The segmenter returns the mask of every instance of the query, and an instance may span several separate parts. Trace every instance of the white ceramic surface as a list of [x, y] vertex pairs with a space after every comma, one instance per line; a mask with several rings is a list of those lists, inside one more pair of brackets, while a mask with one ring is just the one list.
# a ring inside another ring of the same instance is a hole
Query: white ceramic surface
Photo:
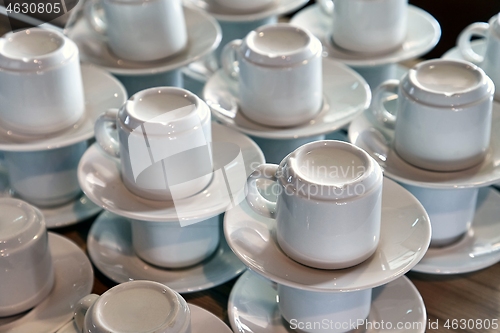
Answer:
[[[177, 200], [192, 196], [201, 191], [209, 184], [212, 178], [213, 165], [211, 147], [212, 138], [210, 109], [199, 97], [184, 89], [172, 87], [157, 87], [141, 91], [132, 96], [121, 108], [106, 111], [98, 118], [95, 124], [96, 141], [106, 153], [113, 157], [119, 158], [121, 162], [121, 178], [129, 191], [142, 198], [159, 201]], [[109, 132], [109, 127], [117, 128], [115, 133]]]
[[239, 258], [249, 267], [256, 272], [278, 283], [306, 290], [340, 292], [372, 288], [385, 284], [396, 279], [408, 271], [417, 264], [424, 255], [430, 242], [431, 232], [429, 219], [423, 207], [409, 192], [390, 180], [384, 179], [384, 187], [382, 197], [382, 213], [380, 242], [375, 254], [359, 265], [341, 270], [319, 270], [302, 265], [287, 257], [277, 244], [276, 237], [276, 224], [274, 219], [266, 218], [254, 212], [245, 201], [226, 213], [224, 222], [225, 234], [228, 243]]
[[278, 164], [290, 153], [301, 146], [307, 143], [325, 139], [325, 135], [318, 135], [309, 137], [293, 139], [268, 139], [256, 137], [250, 137], [261, 149], [265, 157], [266, 163]]
[[[229, 207], [240, 202], [244, 198], [243, 193], [247, 177], [256, 167], [264, 162], [264, 157], [257, 145], [246, 136], [216, 123], [212, 123], [213, 144], [212, 149], [214, 160], [214, 175], [210, 184], [201, 192], [191, 197], [180, 200], [176, 200], [175, 204], [171, 201], [157, 201], [140, 198], [128, 191], [121, 178], [119, 160], [110, 157], [96, 145], [91, 146], [81, 159], [78, 171], [79, 182], [85, 194], [96, 204], [112, 212], [125, 217], [138, 220], [164, 222], [170, 221], [175, 222], [187, 223], [191, 220], [198, 220], [208, 218], [222, 213]], [[226, 182], [225, 177], [231, 180], [231, 187]], [[244, 174], [240, 172], [244, 170]]]
[[257, 124], [246, 118], [242, 113], [239, 106], [239, 97], [238, 84], [233, 80], [227, 77], [223, 71], [219, 71], [213, 75], [207, 83], [203, 92], [204, 99], [211, 108], [213, 117], [226, 125], [243, 133], [256, 137], [272, 139], [284, 139], [301, 138], [325, 134], [341, 128], [347, 124], [369, 106], [371, 95], [369, 87], [359, 74], [334, 60], [327, 58], [323, 58], [323, 104], [322, 108], [315, 118], [305, 124], [288, 128], [276, 128]]
[[272, 5], [276, 0], [256, 0], [252, 1], [242, 0], [212, 0], [211, 2], [219, 6], [224, 9], [230, 10], [234, 10], [236, 12], [244, 14], [253, 13], [264, 9]]
[[[493, 102], [493, 110], [490, 145], [484, 161], [476, 166], [465, 170], [453, 172], [440, 172], [430, 171], [418, 168], [406, 162], [395, 153], [392, 147], [392, 142], [394, 135], [394, 131], [379, 126], [374, 119], [371, 112], [367, 111], [352, 122], [349, 128], [349, 141], [363, 149], [376, 159], [383, 169], [385, 176], [405, 184], [422, 187], [439, 189], [466, 188], [482, 187], [497, 183], [500, 179], [500, 104]], [[388, 108], [395, 109], [395, 101], [391, 100]]]
[[16, 32], [11, 32], [0, 38], [0, 122], [2, 127], [18, 135], [28, 135], [41, 136], [54, 133], [69, 128], [77, 122], [85, 112], [84, 97], [78, 50], [75, 43], [59, 32], [44, 30], [37, 27]]
[[108, 73], [98, 68], [87, 65], [81, 65], [85, 102], [85, 114], [77, 123], [70, 128], [57, 134], [34, 138], [31, 137], [11, 135], [6, 129], [0, 129], [0, 150], [21, 152], [46, 150], [64, 147], [90, 139], [94, 136], [94, 123], [98, 116], [105, 110], [111, 108], [118, 108], [126, 101], [127, 97], [126, 91], [121, 83]]
[[[183, 51], [187, 45], [188, 38], [181, 0], [159, 0], [153, 1], [137, 0], [133, 1], [104, 0], [100, 1], [90, 1], [86, 3], [85, 14], [92, 28], [104, 34], [108, 45], [114, 54], [120, 58], [135, 61], [153, 61], [172, 56]], [[96, 3], [103, 7], [104, 15], [99, 15]]]
[[[492, 105], [494, 86], [492, 82], [480, 68], [468, 62], [439, 59], [435, 59], [416, 64], [400, 81], [396, 80], [383, 82], [374, 92], [371, 109], [381, 125], [395, 130], [393, 146], [399, 156], [409, 163], [424, 169], [438, 171], [455, 171], [470, 168], [483, 161], [488, 149], [490, 138]], [[398, 93], [397, 111], [393, 113], [388, 111], [384, 105], [387, 93]]]
[[285, 23], [280, 23], [273, 25], [267, 25], [252, 31], [243, 39], [234, 40], [224, 47], [221, 57], [222, 66], [226, 74], [238, 82], [239, 100], [239, 105], [244, 115], [251, 120], [265, 126], [283, 127], [296, 126], [308, 122], [315, 117], [321, 109], [322, 99], [322, 46], [320, 41], [307, 31]]
[[[471, 41], [471, 47], [473, 51], [479, 55], [484, 55], [486, 51], [487, 44], [485, 40], [483, 39], [479, 39], [477, 40]], [[442, 58], [446, 59], [457, 60], [465, 60], [465, 59], [462, 54], [458, 48], [459, 47], [453, 47], [442, 55]], [[472, 62], [477, 65], [479, 64], [473, 61]]]
[[94, 279], [92, 267], [87, 257], [77, 245], [63, 237], [52, 233], [48, 233], [49, 244], [49, 248], [52, 258], [54, 269], [54, 285], [49, 295], [40, 303], [34, 308], [20, 315], [4, 318], [0, 318], [0, 333], [52, 333], [56, 331], [68, 322], [73, 316], [74, 305], [84, 296], [89, 294], [92, 288]]
[[498, 217], [500, 213], [500, 193], [496, 190], [490, 187], [478, 189], [479, 191], [474, 218], [471, 226], [467, 233], [457, 242], [445, 247], [435, 248], [430, 248], [422, 259], [411, 271], [432, 274], [461, 274], [476, 271], [493, 265], [500, 261], [500, 225]]
[[186, 22], [188, 38], [188, 46], [184, 51], [174, 56], [154, 61], [141, 62], [124, 60], [119, 58], [110, 51], [105, 41], [95, 34], [84, 19], [80, 19], [68, 30], [68, 35], [79, 47], [81, 60], [95, 65], [115, 74], [130, 76], [142, 76], [162, 73], [174, 70], [200, 59], [214, 50], [219, 44], [221, 37], [220, 27], [214, 19], [202, 11], [197, 9], [184, 7], [184, 14]]
[[[249, 177], [247, 183], [248, 193], [246, 199], [249, 206], [262, 216], [276, 219], [276, 236], [279, 246], [286, 255], [303, 265], [323, 269], [340, 269], [357, 265], [371, 256], [379, 244], [383, 174], [377, 162], [362, 150], [349, 143], [338, 141], [317, 141], [301, 146], [290, 154], [279, 164], [265, 164], [258, 167]], [[263, 179], [272, 180], [277, 185], [259, 189], [258, 181]], [[266, 200], [273, 194], [277, 195], [277, 201]]]
[[223, 237], [214, 255], [200, 264], [187, 268], [174, 270], [164, 269], [151, 265], [141, 260], [134, 251], [132, 244], [132, 233], [130, 223], [127, 219], [104, 211], [96, 220], [90, 230], [87, 241], [88, 252], [93, 263], [101, 272], [116, 283], [120, 283], [132, 280], [148, 280], [160, 282], [181, 293], [190, 293], [205, 290], [221, 284], [239, 275], [245, 270], [245, 266], [233, 253]]
[[[228, 311], [229, 320], [234, 331], [242, 333], [288, 333], [295, 332], [282, 318], [279, 311], [276, 287], [274, 283], [252, 272], [248, 271], [237, 281], [232, 290], [229, 298]], [[402, 277], [383, 286], [374, 289], [373, 292], [370, 313], [367, 319], [369, 323], [365, 323], [366, 333], [387, 333], [391, 332], [408, 333], [424, 333], [427, 322], [425, 305], [418, 291], [408, 278]], [[378, 329], [373, 324], [383, 322], [392, 324], [392, 329]], [[405, 323], [415, 323], [413, 328], [405, 329], [396, 327], [398, 322]]]
[[408, 6], [408, 11], [407, 32], [406, 37], [401, 47], [392, 52], [387, 53], [374, 56], [368, 56], [365, 54], [358, 54], [344, 50], [335, 46], [331, 41], [330, 35], [332, 20], [318, 5], [312, 5], [301, 11], [292, 18], [291, 23], [309, 30], [322, 41], [325, 51], [332, 58], [350, 66], [364, 67], [381, 65], [399, 62], [419, 57], [432, 49], [440, 39], [441, 31], [439, 23], [428, 13], [414, 6]]
[[48, 248], [48, 238], [43, 216], [37, 208], [21, 200], [9, 198], [0, 198], [0, 215], [0, 279], [0, 293], [2, 297], [0, 301], [0, 317], [7, 317], [22, 313], [36, 306], [50, 293], [54, 283], [54, 274], [51, 254]]

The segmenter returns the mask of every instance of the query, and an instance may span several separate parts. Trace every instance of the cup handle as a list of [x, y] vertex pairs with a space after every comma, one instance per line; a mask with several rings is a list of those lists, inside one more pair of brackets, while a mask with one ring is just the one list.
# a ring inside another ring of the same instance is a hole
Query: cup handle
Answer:
[[474, 23], [466, 27], [460, 34], [458, 38], [457, 43], [459, 49], [463, 57], [467, 60], [477, 64], [481, 63], [484, 59], [484, 56], [477, 54], [472, 48], [471, 44], [471, 40], [472, 36], [486, 37], [487, 33], [489, 29], [489, 23], [479, 22], [478, 23]]
[[317, 2], [324, 13], [330, 16], [333, 15], [334, 5], [334, 1], [332, 0], [318, 0]]
[[385, 127], [390, 129], [394, 129], [396, 121], [397, 115], [393, 114], [386, 109], [384, 105], [384, 94], [389, 93], [398, 94], [399, 86], [400, 83], [399, 80], [387, 80], [379, 85], [375, 90], [373, 94], [372, 105], [371, 110], [376, 119], [379, 124]]
[[279, 165], [271, 164], [262, 164], [253, 171], [250, 175], [247, 180], [247, 188], [248, 192], [246, 198], [247, 201], [252, 209], [261, 215], [271, 218], [275, 218], [276, 210], [276, 202], [272, 202], [263, 197], [258, 190], [256, 182], [259, 179], [268, 179], [273, 181], [277, 181], [276, 174]]
[[78, 332], [83, 332], [84, 327], [84, 322], [85, 316], [88, 310], [96, 301], [99, 297], [100, 296], [95, 294], [91, 294], [87, 296], [86, 296], [79, 301], [75, 306], [74, 316], [74, 320], [78, 330]]
[[238, 50], [242, 43], [242, 39], [236, 39], [227, 44], [223, 49], [221, 56], [221, 60], [222, 66], [224, 70], [228, 76], [234, 79], [238, 79], [239, 75], [239, 66], [236, 55]]
[[92, 29], [94, 31], [102, 35], [106, 35], [107, 25], [103, 16], [99, 14], [99, 9], [102, 8], [102, 3], [98, 0], [88, 0], [84, 7], [84, 15], [87, 22]]
[[118, 115], [119, 109], [109, 109], [100, 115], [97, 119], [94, 126], [95, 136], [97, 142], [103, 149], [107, 153], [113, 157], [120, 158], [119, 147], [119, 143], [117, 139], [112, 135], [112, 131], [109, 130], [109, 127], [112, 127], [113, 131], [116, 131], [116, 120]]

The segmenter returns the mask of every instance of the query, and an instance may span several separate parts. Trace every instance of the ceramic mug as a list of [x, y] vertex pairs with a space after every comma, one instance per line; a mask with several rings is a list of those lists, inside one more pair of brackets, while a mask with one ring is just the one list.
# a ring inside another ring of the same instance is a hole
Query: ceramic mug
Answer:
[[48, 245], [48, 236], [46, 230], [44, 217], [38, 209], [18, 199], [6, 198], [0, 198], [0, 296], [0, 318], [21, 313], [32, 308], [42, 301], [50, 292], [54, 283], [54, 277], [51, 254]]
[[343, 49], [354, 52], [372, 54], [383, 53], [393, 51], [401, 46], [406, 37], [407, 31], [407, 15], [408, 0], [351, 0], [347, 1], [343, 0], [320, 0], [319, 4], [324, 11], [332, 17], [332, 26], [331, 37], [334, 43]]
[[[309, 143], [300, 147], [286, 157], [279, 165], [265, 164], [258, 167], [247, 179], [248, 190], [247, 201], [254, 210], [264, 216], [276, 219], [276, 233], [278, 243], [284, 253], [297, 262], [311, 267], [325, 269], [340, 269], [356, 265], [370, 257], [375, 251], [379, 242], [381, 214], [382, 182], [383, 178], [380, 166], [364, 151], [347, 142], [325, 140]], [[258, 179], [268, 179], [276, 182], [277, 186], [268, 187], [277, 194], [277, 202], [268, 201], [257, 188], [256, 183]]]
[[[182, 199], [195, 194], [204, 189], [212, 179], [213, 163], [211, 145], [211, 117], [209, 108], [202, 100], [187, 90], [171, 87], [158, 87], [144, 90], [132, 96], [120, 110], [109, 110], [98, 118], [95, 125], [96, 141], [108, 154], [121, 160], [121, 176], [126, 187], [133, 193], [140, 197], [160, 201]], [[118, 141], [108, 129], [109, 125], [117, 129]]]
[[281, 315], [288, 322], [290, 329], [299, 328], [297, 331], [307, 333], [335, 333], [352, 332], [360, 326], [363, 327], [370, 312], [371, 304], [372, 289], [367, 289], [358, 291], [337, 293], [319, 292], [298, 289], [279, 284], [277, 287], [279, 299], [278, 305]]
[[10, 186], [16, 195], [32, 204], [41, 207], [49, 207], [62, 205], [76, 198], [81, 192], [77, 177], [77, 172], [78, 164], [87, 147], [87, 142], [86, 141], [64, 147], [47, 150], [22, 152], [4, 151], [4, 157]]
[[75, 306], [74, 318], [76, 326], [79, 332], [92, 333], [127, 332], [144, 333], [148, 332], [163, 333], [191, 333], [190, 310], [185, 300], [176, 292], [161, 283], [150, 281], [130, 281], [118, 285], [110, 289], [100, 296], [92, 294], [81, 299]]
[[181, 268], [191, 266], [199, 263], [212, 255], [218, 247], [220, 240], [220, 220], [219, 215], [211, 218], [191, 224], [187, 226], [181, 226], [179, 223], [173, 222], [164, 223], [132, 220], [132, 242], [135, 253], [143, 260], [159, 267], [172, 268]]
[[[467, 60], [475, 63], [479, 65], [492, 80], [496, 86], [500, 85], [500, 13], [490, 19], [489, 23], [474, 23], [465, 28], [459, 36], [458, 41], [458, 47], [463, 57]], [[476, 53], [471, 46], [471, 38], [476, 35], [486, 38], [486, 51], [484, 56]], [[500, 99], [500, 89], [497, 89], [495, 93], [495, 99]]]
[[[124, 59], [135, 61], [152, 61], [168, 57], [177, 54], [186, 48], [188, 41], [187, 30], [181, 0], [134, 0], [130, 1], [118, 0], [96, 0], [87, 2], [85, 9], [85, 16], [93, 30], [106, 36], [108, 45], [115, 55]], [[99, 13], [98, 5], [102, 6], [105, 15]]]
[[37, 28], [32, 28], [25, 30], [9, 33], [0, 38], [0, 125], [6, 129], [20, 135], [45, 135], [63, 130], [72, 126], [81, 118], [85, 111], [83, 86], [81, 74], [78, 49], [75, 43], [61, 33]]
[[292, 126], [308, 122], [320, 111], [322, 104], [322, 46], [320, 41], [306, 30], [287, 24], [281, 24], [267, 25], [250, 32], [243, 40], [235, 40], [226, 45], [222, 53], [221, 60], [223, 67], [227, 74], [239, 81], [239, 105], [244, 115], [255, 122], [269, 126], [282, 127]]
[[277, 0], [254, 0], [250, 1], [246, 0], [213, 0], [216, 4], [226, 9], [231, 10], [240, 14], [254, 13], [272, 5]]
[[[379, 86], [373, 94], [372, 110], [381, 125], [395, 129], [393, 146], [398, 155], [409, 163], [420, 168], [437, 171], [455, 171], [465, 169], [478, 164], [483, 160], [489, 147], [492, 117], [492, 106], [494, 86], [490, 78], [478, 67], [468, 62], [438, 59], [420, 63], [411, 69], [400, 81], [394, 80], [387, 81]], [[386, 92], [398, 94], [396, 114], [391, 114], [383, 104]]]

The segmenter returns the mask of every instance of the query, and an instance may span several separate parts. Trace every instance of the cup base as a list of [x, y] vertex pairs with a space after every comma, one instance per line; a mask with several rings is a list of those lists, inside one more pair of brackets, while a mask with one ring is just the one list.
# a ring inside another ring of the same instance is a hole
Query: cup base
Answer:
[[447, 238], [431, 239], [430, 246], [428, 247], [433, 248], [442, 248], [452, 246], [457, 243], [458, 243], [466, 236], [467, 232], [467, 231], [459, 235]]
[[368, 58], [376, 56], [381, 56], [388, 55], [392, 53], [393, 53], [401, 48], [403, 44], [403, 41], [400, 43], [396, 45], [389, 48], [385, 48], [380, 50], [372, 51], [368, 51], [352, 50], [341, 46], [337, 43], [334, 40], [332, 34], [331, 34], [327, 37], [328, 39], [329, 44], [330, 42], [330, 46], [341, 51], [345, 53], [351, 54], [359, 56], [365, 56]]

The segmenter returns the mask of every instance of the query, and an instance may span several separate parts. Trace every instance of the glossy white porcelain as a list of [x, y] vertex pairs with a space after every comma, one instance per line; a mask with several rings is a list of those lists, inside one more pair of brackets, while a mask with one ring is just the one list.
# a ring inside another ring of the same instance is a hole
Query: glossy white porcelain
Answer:
[[100, 296], [95, 294], [88, 295], [80, 300], [75, 307], [75, 323], [80, 332], [91, 333], [101, 333], [130, 331], [140, 333], [152, 332], [165, 333], [191, 333], [191, 316], [189, 308], [185, 300], [178, 293], [161, 283], [150, 281], [128, 281], [110, 289]]
[[[490, 140], [494, 85], [480, 68], [470, 63], [450, 60], [436, 59], [420, 63], [412, 68], [401, 80], [387, 81], [379, 86], [374, 93], [372, 108], [376, 119], [384, 126], [395, 128], [394, 139], [394, 150], [407, 162], [421, 168], [436, 171], [455, 171], [469, 168], [482, 162], [489, 148]], [[383, 103], [387, 92], [398, 94], [398, 104], [396, 113], [388, 112]]]
[[384, 179], [382, 198], [382, 212], [379, 244], [374, 254], [368, 259], [356, 266], [341, 270], [320, 270], [300, 264], [288, 257], [278, 245], [276, 237], [276, 223], [274, 219], [264, 217], [257, 213], [244, 201], [238, 206], [228, 211], [225, 216], [224, 225], [226, 240], [237, 256], [252, 270], [280, 284], [305, 290], [316, 291], [346, 292], [376, 287], [387, 283], [396, 279], [407, 272], [419, 262], [424, 255], [429, 245], [431, 236], [431, 229], [429, 219], [425, 210], [415, 197], [399, 185], [388, 179]]
[[84, 113], [84, 96], [80, 66], [78, 49], [74, 42], [59, 32], [34, 28], [15, 32], [11, 32], [0, 38], [0, 124], [4, 129], [19, 135], [35, 135], [40, 136], [66, 129], [76, 123]]
[[250, 32], [243, 40], [235, 40], [226, 45], [221, 56], [221, 63], [227, 75], [237, 80], [239, 85], [239, 103], [242, 111], [246, 117], [260, 124], [279, 127], [295, 126], [309, 121], [321, 110], [322, 100], [322, 47], [320, 41], [307, 31], [284, 23], [272, 25], [267, 25]]
[[[303, 145], [287, 156], [279, 165], [265, 164], [258, 167], [248, 178], [247, 204], [262, 216], [276, 219], [276, 235], [279, 246], [290, 258], [307, 266], [324, 269], [340, 269], [356, 265], [370, 257], [375, 251], [379, 243], [382, 193], [382, 172], [376, 161], [363, 151], [349, 143], [338, 141], [318, 141]], [[258, 179], [268, 179], [276, 182], [278, 186], [267, 187], [259, 191], [257, 183]], [[268, 201], [265, 197], [267, 192], [267, 197], [273, 194], [277, 195], [277, 202]]]
[[147, 263], [137, 256], [132, 244], [132, 230], [129, 220], [108, 212], [104, 212], [97, 217], [90, 230], [87, 241], [89, 256], [96, 267], [106, 276], [117, 283], [121, 283], [132, 280], [149, 280], [163, 283], [180, 293], [188, 293], [201, 291], [215, 287], [241, 274], [246, 268], [242, 262], [235, 256], [227, 244], [226, 240], [222, 236], [218, 247], [213, 255], [206, 260], [196, 265], [179, 269], [164, 269]]
[[256, 0], [252, 1], [242, 0], [213, 0], [211, 1], [227, 10], [233, 10], [239, 13], [253, 13], [261, 10], [273, 4], [274, 0]]
[[0, 198], [0, 282], [0, 295], [0, 317], [6, 317], [18, 314], [31, 309], [43, 300], [50, 292], [54, 283], [54, 274], [51, 254], [48, 248], [48, 238], [43, 216], [38, 209], [21, 200], [8, 198]]
[[293, 139], [270, 139], [255, 137], [250, 136], [252, 140], [261, 148], [263, 153], [265, 157], [266, 163], [278, 164], [290, 153], [304, 144], [325, 139], [325, 135], [318, 135], [309, 137]]
[[[212, 140], [210, 111], [207, 105], [195, 95], [186, 90], [172, 87], [158, 87], [141, 91], [131, 97], [120, 109], [108, 110], [99, 117], [95, 123], [96, 141], [108, 154], [121, 160], [121, 173], [123, 181], [128, 190], [140, 197], [159, 201], [182, 199], [193, 195], [204, 189], [212, 179], [213, 167], [211, 144]], [[107, 129], [111, 125], [117, 130], [114, 134]]]

